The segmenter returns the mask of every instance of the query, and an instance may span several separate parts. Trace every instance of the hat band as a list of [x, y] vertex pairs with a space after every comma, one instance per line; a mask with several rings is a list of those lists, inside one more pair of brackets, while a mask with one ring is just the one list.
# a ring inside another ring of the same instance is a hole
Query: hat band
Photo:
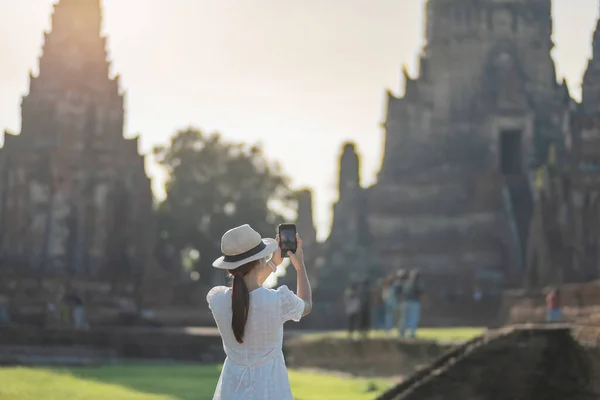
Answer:
[[259, 253], [266, 248], [266, 244], [262, 241], [261, 240], [260, 244], [253, 248], [243, 253], [235, 255], [224, 255], [223, 261], [228, 262], [238, 262], [255, 255]]

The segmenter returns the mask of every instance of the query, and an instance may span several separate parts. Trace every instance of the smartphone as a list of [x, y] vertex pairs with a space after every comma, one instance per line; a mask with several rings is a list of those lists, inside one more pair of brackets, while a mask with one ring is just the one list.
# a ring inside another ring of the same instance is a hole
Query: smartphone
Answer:
[[288, 257], [287, 253], [290, 251], [295, 254], [297, 248], [296, 233], [297, 232], [295, 224], [281, 224], [278, 228], [279, 240], [279, 244], [281, 249], [282, 257]]

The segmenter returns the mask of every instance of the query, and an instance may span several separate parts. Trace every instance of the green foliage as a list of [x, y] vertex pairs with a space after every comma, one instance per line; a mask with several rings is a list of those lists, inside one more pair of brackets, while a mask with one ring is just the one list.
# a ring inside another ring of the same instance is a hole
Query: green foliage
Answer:
[[[212, 365], [171, 366], [159, 365], [133, 366], [116, 366], [73, 368], [56, 370], [21, 368], [0, 368], [0, 400], [31, 400], [35, 399], [54, 400], [190, 400], [211, 400], [219, 373], [219, 367]], [[344, 378], [326, 374], [295, 371], [290, 371], [290, 381], [295, 398], [299, 400], [365, 400], [373, 398], [391, 385], [389, 381]]]
[[220, 253], [220, 238], [225, 231], [237, 225], [248, 223], [262, 235], [274, 236], [275, 226], [283, 220], [282, 216], [269, 205], [276, 203], [289, 207], [293, 206], [293, 193], [288, 186], [288, 180], [277, 165], [268, 161], [260, 146], [228, 142], [218, 134], [207, 135], [193, 127], [176, 133], [168, 146], [159, 146], [154, 149], [155, 160], [167, 171], [166, 198], [158, 207], [159, 247], [163, 264], [169, 264], [168, 259], [186, 263], [188, 268], [199, 270], [202, 281], [211, 273], [210, 264]]

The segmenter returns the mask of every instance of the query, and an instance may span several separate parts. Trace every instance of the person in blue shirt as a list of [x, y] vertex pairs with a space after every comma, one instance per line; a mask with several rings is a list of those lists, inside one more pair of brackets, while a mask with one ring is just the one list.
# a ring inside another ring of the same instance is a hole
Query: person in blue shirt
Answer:
[[417, 329], [420, 321], [421, 307], [421, 299], [423, 292], [419, 271], [412, 270], [406, 283], [403, 287], [402, 294], [403, 303], [400, 330], [400, 337], [406, 337], [415, 338]]
[[389, 333], [396, 324], [395, 323], [399, 309], [402, 303], [402, 294], [403, 286], [406, 280], [406, 271], [400, 270], [396, 273], [388, 278], [388, 283], [384, 291], [385, 313], [385, 328]]

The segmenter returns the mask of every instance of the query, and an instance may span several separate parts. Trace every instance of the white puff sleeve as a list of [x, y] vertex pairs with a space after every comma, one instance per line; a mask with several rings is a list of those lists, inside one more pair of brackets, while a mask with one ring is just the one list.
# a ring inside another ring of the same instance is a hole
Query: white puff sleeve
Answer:
[[215, 306], [215, 303], [217, 303], [219, 298], [221, 298], [228, 288], [224, 286], [216, 286], [211, 289], [208, 293], [206, 297], [207, 302], [209, 307], [209, 309], [214, 310]]
[[285, 322], [291, 320], [299, 322], [305, 309], [305, 305], [304, 301], [291, 291], [288, 287], [284, 285], [277, 289], [280, 299], [281, 313], [282, 321]]

